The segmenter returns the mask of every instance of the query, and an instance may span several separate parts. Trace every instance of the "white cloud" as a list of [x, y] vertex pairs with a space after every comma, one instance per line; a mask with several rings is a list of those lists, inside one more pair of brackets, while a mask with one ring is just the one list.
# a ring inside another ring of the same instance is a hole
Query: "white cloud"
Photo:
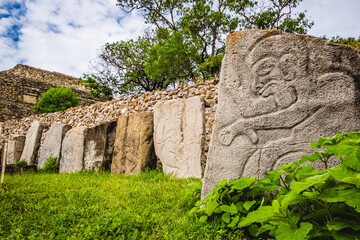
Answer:
[[[88, 71], [89, 62], [97, 57], [98, 51], [104, 43], [137, 38], [146, 27], [142, 18], [136, 14], [126, 15], [116, 4], [116, 0], [10, 0], [0, 0], [0, 14], [11, 14], [11, 16], [0, 18], [0, 70], [9, 69], [21, 62], [28, 65], [52, 71], [56, 71], [75, 76], [79, 76]], [[351, 36], [360, 36], [359, 28], [360, 16], [357, 12], [360, 7], [360, 0], [345, 0], [341, 1], [335, 0], [303, 0], [299, 7], [308, 10], [307, 16], [311, 17], [315, 22], [315, 26], [308, 33], [319, 37], [325, 34], [329, 37], [339, 35], [344, 37]], [[19, 42], [14, 42], [7, 32], [14, 26], [20, 26]], [[5, 9], [5, 6], [16, 3], [22, 4], [22, 8]]]
[[[105, 43], [134, 38], [141, 34], [145, 26], [141, 17], [134, 14], [126, 16], [116, 4], [115, 0], [100, 1], [92, 0], [55, 1], [45, 0], [36, 0], [34, 1], [27, 1], [25, 4], [27, 10], [26, 14], [21, 20], [20, 39], [17, 44], [16, 57], [12, 60], [24, 59], [24, 63], [32, 66], [41, 68], [52, 71], [56, 71], [76, 76], [81, 76], [83, 72], [88, 72], [88, 64], [90, 60], [96, 58], [98, 49]], [[2, 50], [0, 64], [2, 61], [10, 61], [13, 68], [14, 62], [9, 60], [9, 54]], [[8, 17], [6, 26], [1, 28], [7, 29], [12, 23]], [[122, 18], [121, 24], [117, 23], [118, 18]], [[9, 68], [8, 63], [6, 67], [0, 66], [4, 69]], [[0, 38], [0, 45], [4, 39]]]

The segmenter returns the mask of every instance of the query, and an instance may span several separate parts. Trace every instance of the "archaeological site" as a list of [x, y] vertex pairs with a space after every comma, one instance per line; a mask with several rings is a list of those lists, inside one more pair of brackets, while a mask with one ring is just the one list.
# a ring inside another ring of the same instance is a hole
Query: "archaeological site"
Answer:
[[[91, 98], [86, 90], [76, 85], [76, 79], [65, 75], [44, 71], [21, 65], [0, 73], [1, 98], [0, 117], [2, 132], [2, 144], [7, 143], [6, 159], [9, 165], [24, 159], [29, 165], [37, 165], [40, 169], [50, 156], [56, 157], [60, 164], [60, 172], [91, 171], [109, 170], [114, 174], [135, 174], [147, 168], [159, 168], [180, 178], [203, 178], [202, 196], [206, 196], [219, 180], [253, 176], [263, 177], [269, 171], [313, 152], [308, 143], [315, 141], [321, 137], [360, 130], [360, 52], [348, 47], [334, 44], [312, 36], [284, 33], [279, 31], [247, 30], [228, 35], [225, 54], [219, 79], [182, 86], [172, 89], [151, 91], [107, 101]], [[59, 84], [56, 80], [67, 84], [81, 95], [84, 105], [59, 112], [35, 115], [31, 111], [40, 94], [50, 87]]]

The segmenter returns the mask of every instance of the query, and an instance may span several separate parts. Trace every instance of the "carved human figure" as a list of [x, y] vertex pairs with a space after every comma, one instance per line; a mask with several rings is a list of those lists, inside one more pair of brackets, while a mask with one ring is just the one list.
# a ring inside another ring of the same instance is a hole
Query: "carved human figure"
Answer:
[[213, 187], [215, 183], [225, 178], [229, 179], [247, 176], [264, 176], [267, 171], [277, 167], [282, 163], [296, 160], [312, 151], [309, 146], [309, 142], [316, 141], [319, 137], [332, 135], [337, 132], [352, 131], [360, 128], [359, 117], [359, 111], [355, 104], [357, 92], [349, 60], [344, 58], [355, 59], [347, 56], [350, 52], [343, 53], [342, 49], [311, 38], [306, 40], [301, 36], [286, 34], [277, 31], [271, 32], [252, 30], [243, 33], [236, 41], [242, 47], [237, 47], [232, 37], [223, 61], [219, 95], [219, 102], [212, 141], [205, 173], [203, 196]]

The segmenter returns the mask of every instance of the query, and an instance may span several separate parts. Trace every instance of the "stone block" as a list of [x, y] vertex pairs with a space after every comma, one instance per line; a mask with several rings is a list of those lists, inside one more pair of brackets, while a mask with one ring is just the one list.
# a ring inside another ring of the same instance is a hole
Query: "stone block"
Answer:
[[14, 164], [20, 161], [22, 152], [23, 152], [24, 147], [25, 143], [25, 136], [19, 135], [11, 135], [8, 141], [7, 154], [7, 164]]
[[109, 165], [109, 160], [111, 163], [111, 156], [113, 147], [111, 146], [114, 141], [113, 139], [115, 135], [114, 132], [115, 130], [114, 123], [107, 123], [92, 128], [88, 128], [85, 132], [85, 140], [84, 163], [84, 169], [87, 170], [98, 171], [105, 167], [105, 163]]
[[26, 137], [24, 148], [20, 158], [21, 160], [25, 159], [26, 162], [30, 165], [36, 165], [36, 158], [39, 148], [43, 129], [47, 127], [45, 124], [41, 123], [38, 121], [34, 121], [30, 126], [27, 132]]
[[202, 194], [203, 198], [221, 179], [231, 179], [250, 176], [264, 177], [268, 171], [278, 168], [281, 164], [297, 160], [302, 156], [313, 152], [308, 143], [316, 141], [321, 137], [360, 130], [360, 107], [359, 97], [360, 75], [360, 52], [351, 48], [329, 43], [324, 40], [310, 36], [285, 33], [278, 31], [247, 30], [228, 35], [225, 54], [222, 65], [218, 103], [205, 173]]
[[154, 107], [154, 133], [155, 149], [157, 157], [160, 159], [165, 173], [172, 173], [176, 176], [181, 178], [194, 177], [201, 178], [201, 160], [203, 156], [203, 151], [202, 147], [204, 138], [204, 100], [199, 96], [186, 99], [179, 99], [175, 100], [158, 102]]
[[79, 127], [73, 128], [67, 132], [63, 140], [61, 152], [60, 167], [60, 172], [70, 172], [82, 171], [84, 168], [84, 161], [85, 139], [85, 132], [87, 128], [83, 126]]
[[51, 155], [51, 153], [53, 157], [57, 157], [58, 161], [60, 160], [61, 156], [61, 151], [63, 138], [64, 138], [66, 133], [72, 128], [70, 127], [72, 126], [59, 123], [53, 123], [45, 134], [45, 138], [43, 143], [40, 148], [40, 154], [38, 162], [38, 167], [40, 168], [44, 167], [44, 165], [46, 161]]
[[156, 159], [153, 141], [153, 113], [132, 113], [129, 115], [124, 115], [119, 117], [117, 125], [116, 135], [112, 165], [111, 166], [111, 172], [115, 174], [119, 173], [130, 174], [136, 174], [148, 167], [155, 167], [156, 163]]

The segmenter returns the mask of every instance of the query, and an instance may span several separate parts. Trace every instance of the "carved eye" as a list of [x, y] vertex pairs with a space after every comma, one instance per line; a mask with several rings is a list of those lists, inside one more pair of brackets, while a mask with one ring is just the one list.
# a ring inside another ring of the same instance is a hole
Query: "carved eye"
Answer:
[[275, 65], [271, 63], [266, 63], [262, 64], [260, 67], [259, 65], [258, 74], [260, 76], [265, 76], [267, 75], [274, 69]]

